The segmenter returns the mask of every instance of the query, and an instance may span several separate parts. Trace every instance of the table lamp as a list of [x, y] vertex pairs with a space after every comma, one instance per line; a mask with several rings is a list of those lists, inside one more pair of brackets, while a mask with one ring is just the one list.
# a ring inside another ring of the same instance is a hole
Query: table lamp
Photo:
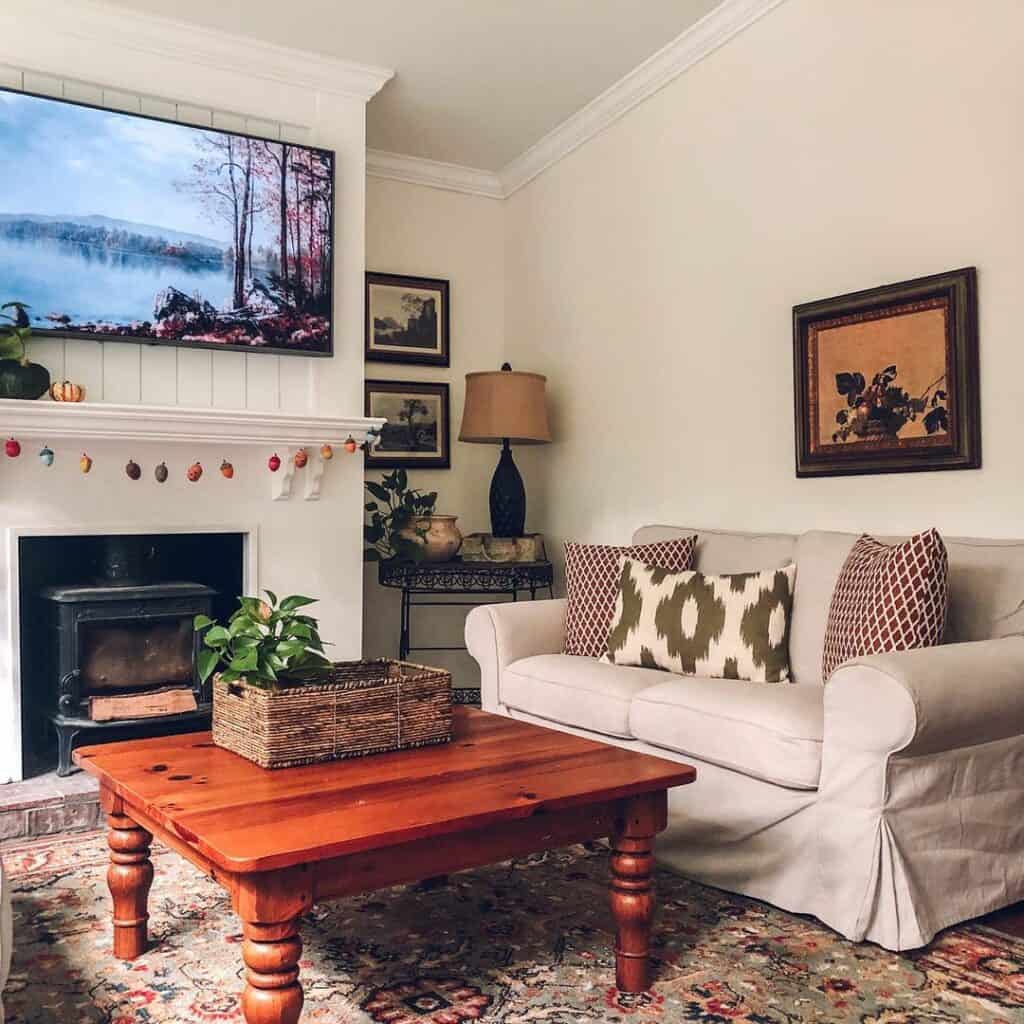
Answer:
[[513, 370], [508, 362], [499, 370], [466, 374], [466, 392], [459, 440], [471, 443], [502, 444], [502, 450], [490, 487], [490, 507], [492, 534], [497, 537], [521, 537], [525, 531], [526, 498], [523, 480], [512, 458], [511, 444], [540, 444], [551, 442], [545, 395], [546, 376]]

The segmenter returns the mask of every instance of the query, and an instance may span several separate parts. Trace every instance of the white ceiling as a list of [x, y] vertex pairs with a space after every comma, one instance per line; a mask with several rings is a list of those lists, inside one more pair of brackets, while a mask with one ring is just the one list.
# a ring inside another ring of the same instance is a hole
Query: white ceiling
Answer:
[[396, 77], [369, 103], [366, 142], [372, 148], [496, 171], [718, 5], [720, 0], [416, 0], [153, 0], [115, 0], [120, 6], [331, 56], [395, 69]]

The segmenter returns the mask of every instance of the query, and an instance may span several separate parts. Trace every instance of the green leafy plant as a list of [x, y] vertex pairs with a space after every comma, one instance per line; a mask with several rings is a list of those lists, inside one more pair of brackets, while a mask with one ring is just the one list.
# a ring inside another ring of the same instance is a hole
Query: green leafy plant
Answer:
[[[367, 545], [363, 555], [366, 561], [373, 562], [397, 558], [418, 561], [423, 557], [423, 544], [412, 538], [424, 539], [427, 531], [417, 525], [419, 519], [432, 513], [437, 500], [437, 492], [425, 493], [408, 487], [407, 472], [403, 469], [397, 469], [383, 477], [380, 483], [367, 480], [366, 489], [373, 499], [364, 505], [370, 521], [364, 525], [364, 538]], [[402, 535], [412, 533], [413, 537]]]
[[[16, 359], [24, 365], [28, 364], [25, 344], [32, 334], [27, 313], [28, 306], [22, 302], [12, 301], [0, 305], [0, 320], [6, 321], [0, 328], [4, 333], [0, 337], [0, 359]], [[5, 311], [16, 310], [12, 315]]]
[[267, 601], [257, 597], [239, 597], [239, 606], [225, 626], [204, 615], [195, 616], [193, 626], [201, 634], [203, 649], [198, 653], [197, 666], [203, 683], [220, 667], [222, 681], [233, 682], [243, 678], [249, 683], [262, 689], [273, 689], [283, 684], [315, 681], [330, 664], [324, 653], [324, 644], [319, 635], [317, 619], [298, 611], [314, 603], [315, 599], [299, 595], [288, 596], [279, 601], [275, 593], [266, 590]]

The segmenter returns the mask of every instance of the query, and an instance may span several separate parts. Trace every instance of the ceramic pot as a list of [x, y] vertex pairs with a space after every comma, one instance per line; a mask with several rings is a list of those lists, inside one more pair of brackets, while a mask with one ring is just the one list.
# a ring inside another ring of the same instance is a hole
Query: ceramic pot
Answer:
[[[461, 546], [463, 537], [456, 524], [458, 517], [454, 515], [433, 514], [415, 520], [413, 524], [401, 531], [400, 535], [405, 539], [422, 546], [422, 560], [429, 562], [444, 562], [454, 558]], [[421, 537], [417, 531], [425, 531], [425, 536]]]

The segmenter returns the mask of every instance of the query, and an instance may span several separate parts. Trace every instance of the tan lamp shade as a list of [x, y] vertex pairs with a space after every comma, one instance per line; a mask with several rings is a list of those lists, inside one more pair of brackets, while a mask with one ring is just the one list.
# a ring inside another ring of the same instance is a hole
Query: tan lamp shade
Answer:
[[546, 377], [535, 373], [506, 370], [470, 373], [466, 375], [466, 387], [464, 408], [459, 440], [474, 443], [500, 443], [507, 438], [512, 444], [538, 444], [551, 442], [545, 394]]

